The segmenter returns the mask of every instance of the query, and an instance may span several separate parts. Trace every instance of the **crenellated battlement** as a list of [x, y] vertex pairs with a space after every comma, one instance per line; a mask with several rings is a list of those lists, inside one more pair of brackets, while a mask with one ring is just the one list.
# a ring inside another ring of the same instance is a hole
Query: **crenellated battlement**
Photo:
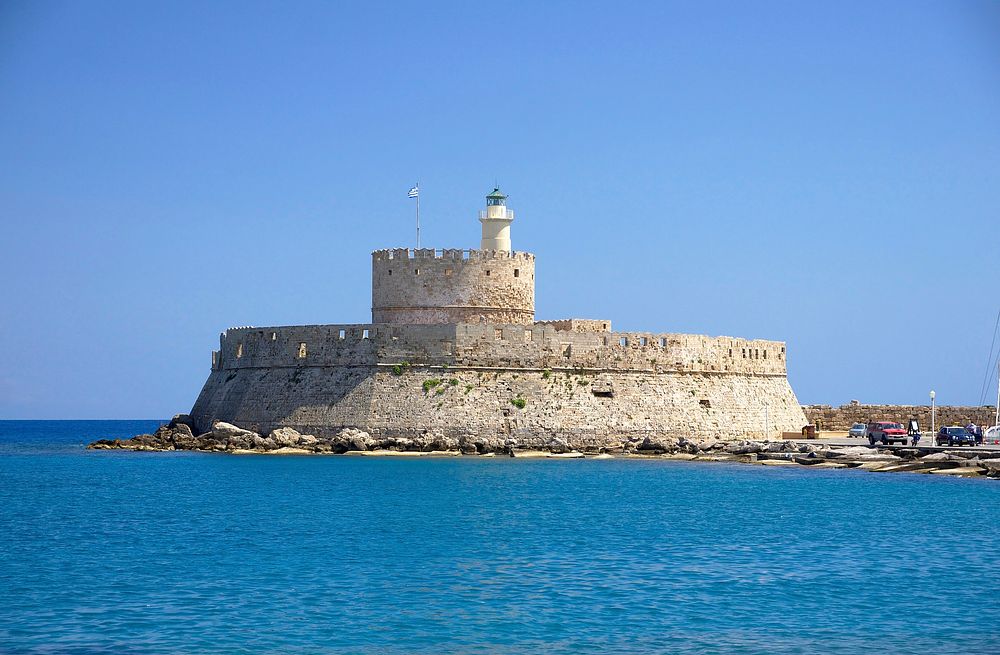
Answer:
[[420, 325], [364, 324], [323, 325], [229, 329], [220, 336], [220, 350], [213, 353], [213, 369], [358, 366], [394, 365], [404, 361], [414, 365], [519, 370], [574, 370], [786, 376], [785, 343], [772, 341], [671, 333], [577, 331], [567, 330], [557, 322], [541, 322], [532, 324], [428, 324]]
[[430, 259], [445, 260], [452, 262], [480, 261], [485, 260], [507, 260], [534, 261], [536, 255], [526, 252], [490, 250], [456, 249], [419, 249], [398, 248], [394, 249], [380, 249], [372, 252], [372, 261], [411, 260], [426, 260]]

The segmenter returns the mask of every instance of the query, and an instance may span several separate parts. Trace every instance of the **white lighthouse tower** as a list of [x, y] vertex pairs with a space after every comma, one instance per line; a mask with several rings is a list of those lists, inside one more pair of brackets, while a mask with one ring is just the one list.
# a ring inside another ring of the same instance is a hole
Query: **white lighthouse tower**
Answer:
[[481, 210], [479, 218], [482, 224], [481, 250], [511, 251], [510, 225], [514, 218], [514, 213], [506, 207], [506, 196], [501, 193], [497, 186], [491, 193], [486, 196], [487, 204], [486, 210]]

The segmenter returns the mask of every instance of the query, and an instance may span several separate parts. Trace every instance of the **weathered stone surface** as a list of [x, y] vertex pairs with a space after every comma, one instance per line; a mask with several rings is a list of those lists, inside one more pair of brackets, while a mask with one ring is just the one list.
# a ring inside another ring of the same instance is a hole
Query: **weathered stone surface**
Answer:
[[271, 431], [269, 437], [279, 448], [295, 446], [299, 444], [302, 435], [295, 429], [286, 427], [282, 427]]

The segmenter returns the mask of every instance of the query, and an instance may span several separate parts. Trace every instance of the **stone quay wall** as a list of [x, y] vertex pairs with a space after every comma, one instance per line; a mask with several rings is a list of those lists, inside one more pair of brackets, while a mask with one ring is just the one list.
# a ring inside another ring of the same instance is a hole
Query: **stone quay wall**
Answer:
[[[819, 429], [834, 431], [849, 430], [852, 424], [873, 421], [892, 421], [901, 423], [905, 426], [910, 418], [916, 417], [921, 431], [931, 431], [931, 405], [874, 405], [853, 403], [836, 407], [825, 405], [807, 405], [802, 408], [809, 423], [816, 424]], [[971, 421], [980, 426], [993, 426], [995, 417], [995, 406], [937, 406], [935, 410], [935, 426], [964, 425]]]
[[559, 327], [558, 322], [537, 324], [335, 325], [231, 329], [222, 334], [210, 376], [191, 413], [198, 428], [206, 431], [217, 419], [262, 433], [278, 427], [292, 427], [301, 432], [327, 436], [345, 428], [358, 428], [380, 437], [410, 437], [435, 431], [450, 437], [516, 441], [521, 447], [543, 447], [555, 436], [575, 447], [614, 447], [624, 439], [664, 435], [733, 438], [775, 438], [785, 431], [798, 431], [806, 421], [785, 374], [785, 345], [779, 342], [678, 334], [604, 332], [580, 330], [586, 321]]
[[450, 249], [389, 249], [372, 252], [372, 319], [374, 323], [399, 324], [422, 324], [477, 323], [481, 322], [531, 324], [534, 319], [535, 258], [531, 253], [516, 252]]

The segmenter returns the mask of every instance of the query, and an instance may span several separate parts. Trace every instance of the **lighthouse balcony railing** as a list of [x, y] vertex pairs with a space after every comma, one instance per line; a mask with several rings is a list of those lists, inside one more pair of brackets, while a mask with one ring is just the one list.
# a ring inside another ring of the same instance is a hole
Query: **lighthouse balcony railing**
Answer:
[[[500, 218], [506, 220], [514, 220], [514, 213], [511, 209], [506, 209], [501, 216], [497, 216], [491, 217], [494, 218]], [[482, 220], [491, 218], [488, 214], [488, 210], [480, 210], [479, 214], [479, 218]]]

